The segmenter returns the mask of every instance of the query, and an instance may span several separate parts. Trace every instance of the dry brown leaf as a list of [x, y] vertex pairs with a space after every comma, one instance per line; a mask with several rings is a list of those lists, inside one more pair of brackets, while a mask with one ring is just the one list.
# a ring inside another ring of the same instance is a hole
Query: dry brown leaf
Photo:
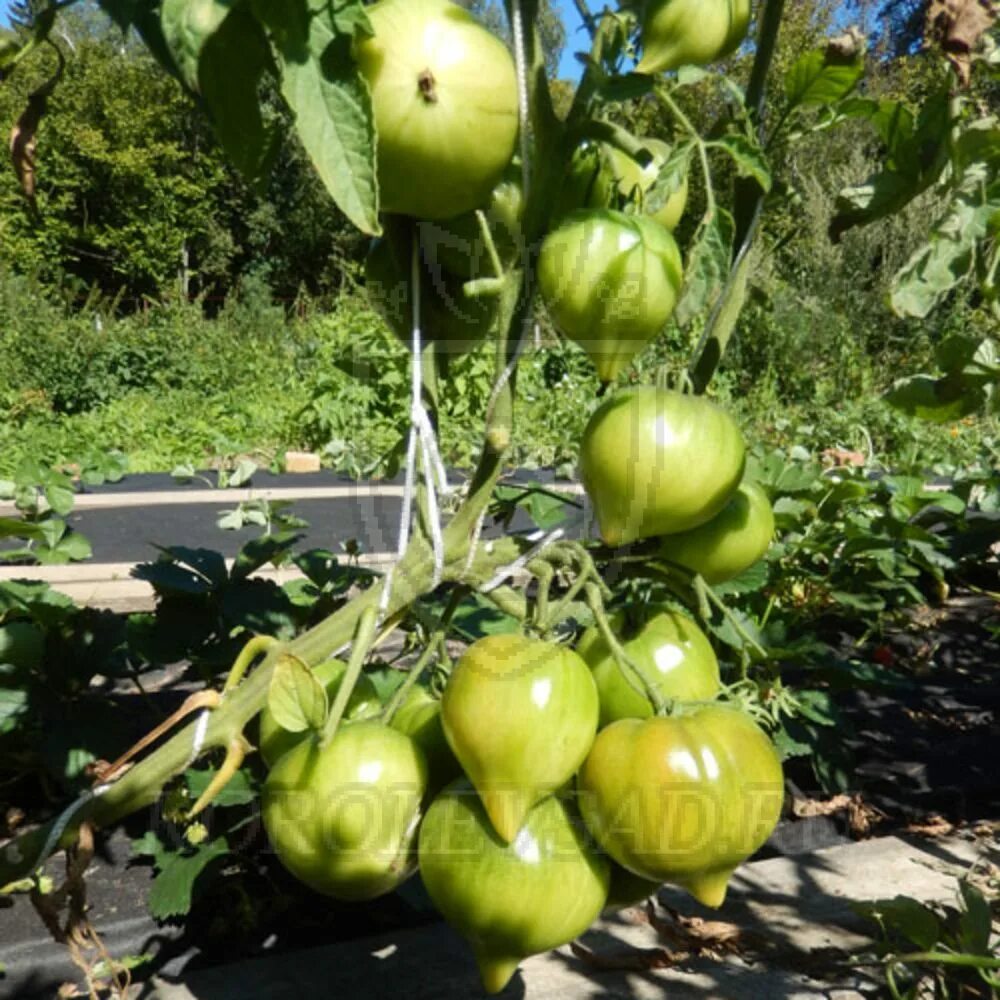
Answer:
[[23, 193], [30, 203], [34, 205], [36, 186], [36, 141], [39, 124], [46, 111], [48, 100], [62, 76], [65, 68], [65, 60], [60, 50], [54, 46], [58, 59], [58, 65], [56, 70], [48, 80], [29, 95], [27, 105], [12, 128], [9, 139], [9, 148], [12, 165]]
[[981, 39], [997, 18], [997, 5], [991, 0], [931, 0], [928, 7], [924, 42], [935, 42], [940, 46], [964, 85], [968, 85], [970, 77], [972, 56]]
[[921, 836], [934, 837], [950, 835], [955, 829], [955, 825], [939, 814], [931, 814], [921, 820], [912, 822], [906, 825], [901, 832]]
[[792, 805], [793, 815], [798, 818], [805, 818], [819, 816], [828, 816], [843, 811], [849, 807], [851, 800], [851, 796], [844, 794], [839, 794], [827, 800], [805, 799], [793, 798]]
[[684, 955], [673, 955], [664, 948], [640, 948], [636, 947], [608, 953], [597, 953], [573, 940], [570, 945], [573, 954], [592, 968], [603, 971], [644, 971], [671, 967], [690, 956]]
[[688, 952], [694, 956], [721, 958], [728, 954], [743, 954], [752, 949], [760, 949], [765, 943], [759, 936], [730, 922], [686, 916], [667, 906], [662, 907], [668, 917], [660, 916], [653, 901], [646, 901], [646, 915], [649, 923], [667, 943], [669, 947]]

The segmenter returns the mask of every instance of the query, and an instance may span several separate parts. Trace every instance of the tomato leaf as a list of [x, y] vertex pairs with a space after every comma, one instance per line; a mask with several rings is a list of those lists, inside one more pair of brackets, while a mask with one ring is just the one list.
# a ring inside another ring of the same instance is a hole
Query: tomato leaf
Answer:
[[295, 114], [297, 132], [330, 195], [356, 228], [370, 235], [379, 235], [377, 183], [375, 177], [375, 132], [369, 91], [350, 54], [351, 36], [334, 33], [332, 20], [317, 15], [328, 7], [313, 0], [254, 0], [254, 11], [269, 30], [281, 70], [281, 93]]
[[268, 694], [268, 707], [278, 724], [285, 730], [295, 733], [309, 729], [318, 730], [322, 728], [328, 714], [328, 703], [326, 691], [306, 665], [295, 657], [286, 655], [279, 658], [272, 676]]
[[939, 423], [955, 421], [976, 411], [982, 406], [986, 398], [986, 389], [980, 385], [969, 384], [961, 375], [951, 375], [939, 378], [924, 374], [919, 374], [896, 382], [892, 389], [884, 396], [887, 402], [910, 416]]
[[[213, 804], [220, 807], [246, 805], [256, 801], [258, 791], [248, 769], [241, 769], [236, 771], [222, 790], [213, 800]], [[218, 770], [212, 767], [205, 769], [189, 769], [183, 776], [192, 800], [197, 800], [206, 789]]]
[[833, 104], [847, 96], [855, 87], [864, 73], [863, 59], [847, 62], [831, 61], [828, 49], [816, 49], [800, 57], [787, 72], [785, 80], [785, 95], [790, 106]]
[[766, 157], [760, 147], [751, 141], [744, 135], [733, 133], [712, 141], [708, 145], [724, 150], [733, 161], [740, 175], [752, 177], [766, 193], [771, 190], [772, 177]]
[[918, 901], [906, 896], [899, 895], [894, 898], [852, 903], [852, 908], [862, 915], [877, 922], [889, 935], [895, 934], [902, 935], [919, 948], [929, 950], [938, 942], [940, 934], [940, 925], [934, 913]]
[[681, 327], [685, 326], [717, 297], [726, 280], [729, 270], [734, 227], [732, 216], [723, 209], [718, 209], [713, 217], [703, 221], [696, 234], [689, 253], [683, 293], [675, 311], [675, 319]]
[[959, 917], [959, 937], [961, 947], [971, 953], [981, 955], [990, 955], [989, 945], [992, 934], [992, 918], [990, 906], [979, 889], [964, 879], [959, 884], [964, 910]]
[[199, 91], [199, 62], [202, 50], [208, 40], [219, 28], [234, 6], [234, 0], [163, 0], [160, 15], [163, 36], [181, 77], [191, 90]]
[[209, 843], [199, 846], [193, 854], [162, 856], [163, 866], [153, 881], [148, 898], [149, 913], [156, 919], [162, 920], [187, 914], [191, 907], [195, 882], [209, 864], [229, 853], [229, 848], [225, 837], [219, 837]]
[[663, 206], [672, 194], [680, 188], [689, 171], [690, 162], [695, 146], [694, 142], [688, 141], [675, 146], [660, 168], [656, 179], [646, 192], [644, 198], [645, 210], [650, 213], [655, 213]]

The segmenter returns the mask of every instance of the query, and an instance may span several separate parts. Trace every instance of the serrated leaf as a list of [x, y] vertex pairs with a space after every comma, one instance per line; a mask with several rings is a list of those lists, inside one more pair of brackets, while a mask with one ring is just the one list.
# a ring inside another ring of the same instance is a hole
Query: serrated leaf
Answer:
[[762, 558], [737, 576], [714, 587], [714, 591], [721, 596], [730, 595], [739, 595], [757, 592], [767, 584], [769, 574], [767, 564]]
[[282, 533], [265, 535], [246, 543], [237, 556], [231, 571], [231, 580], [244, 579], [263, 566], [271, 562], [277, 565], [282, 562], [296, 543], [303, 537], [302, 534]]
[[689, 171], [691, 157], [695, 147], [693, 142], [684, 142], [674, 146], [660, 168], [656, 178], [644, 195], [644, 208], [649, 213], [654, 213], [660, 209], [674, 192], [680, 188]]
[[207, 844], [203, 844], [191, 855], [174, 854], [164, 858], [163, 867], [153, 881], [148, 898], [148, 908], [154, 919], [163, 920], [187, 914], [190, 910], [196, 881], [208, 865], [229, 853], [229, 848], [225, 837], [219, 837]]
[[816, 49], [800, 57], [787, 71], [785, 81], [785, 93], [788, 103], [793, 106], [833, 104], [848, 96], [863, 76], [864, 66], [863, 61], [845, 63], [828, 61], [826, 49]]
[[684, 327], [714, 301], [720, 292], [729, 274], [734, 233], [733, 217], [723, 209], [718, 209], [713, 218], [703, 222], [696, 233], [689, 251], [683, 292], [675, 311], [675, 319], [680, 326]]
[[294, 656], [281, 656], [276, 664], [269, 687], [267, 704], [276, 722], [285, 730], [295, 733], [310, 729], [318, 731], [322, 728], [328, 714], [328, 703], [326, 691], [306, 665]]
[[765, 192], [771, 191], [772, 179], [769, 164], [765, 155], [758, 145], [752, 142], [744, 135], [733, 133], [711, 141], [709, 144], [726, 152], [734, 162], [740, 176], [752, 177]]
[[281, 93], [295, 114], [296, 131], [332, 198], [357, 228], [370, 235], [379, 235], [377, 186], [375, 176], [375, 132], [369, 91], [350, 54], [351, 37], [334, 34], [331, 22], [312, 15], [304, 0], [253, 0], [254, 11], [270, 32], [281, 70]]

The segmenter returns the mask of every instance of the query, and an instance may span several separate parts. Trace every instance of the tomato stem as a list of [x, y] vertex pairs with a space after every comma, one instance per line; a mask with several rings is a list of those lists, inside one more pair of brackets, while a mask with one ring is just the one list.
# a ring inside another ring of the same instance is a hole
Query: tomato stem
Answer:
[[356, 628], [346, 671], [325, 724], [320, 745], [324, 746], [330, 742], [336, 733], [350, 697], [356, 685], [366, 658], [372, 645], [378, 622], [378, 615], [375, 607], [369, 606], [361, 613]]

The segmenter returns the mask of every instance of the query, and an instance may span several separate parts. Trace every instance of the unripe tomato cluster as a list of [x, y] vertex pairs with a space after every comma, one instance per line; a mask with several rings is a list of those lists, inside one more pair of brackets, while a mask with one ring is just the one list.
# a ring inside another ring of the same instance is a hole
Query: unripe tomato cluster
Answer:
[[[304, 883], [335, 898], [362, 901], [393, 890], [417, 870], [440, 913], [469, 941], [488, 992], [501, 991], [525, 956], [563, 944], [584, 931], [601, 912], [642, 899], [666, 881], [683, 887], [708, 906], [720, 905], [732, 870], [762, 844], [779, 818], [783, 775], [773, 744], [748, 716], [718, 700], [721, 673], [711, 644], [692, 619], [670, 607], [629, 605], [583, 635], [575, 648], [526, 634], [487, 636], [470, 645], [453, 668], [440, 697], [414, 686], [388, 721], [363, 674], [332, 737], [285, 732], [266, 710], [261, 720], [261, 747], [271, 768], [263, 793], [263, 821], [280, 860]], [[355, 43], [357, 62], [370, 87], [378, 137], [378, 179], [387, 231], [368, 256], [367, 280], [394, 331], [409, 339], [416, 277], [422, 289], [420, 323], [426, 338], [465, 348], [487, 333], [496, 320], [491, 298], [467, 298], [468, 282], [500, 276], [522, 255], [520, 170], [513, 157], [519, 122], [514, 63], [503, 45], [450, 0], [381, 0], [366, 9], [375, 34]], [[739, 573], [763, 555], [774, 527], [767, 497], [743, 479], [745, 444], [732, 418], [706, 399], [653, 388], [631, 388], [604, 400], [590, 419], [581, 447], [581, 472], [605, 543], [616, 546], [657, 538], [661, 558], [715, 583]], [[603, 382], [610, 382], [668, 321], [680, 292], [684, 267], [672, 231], [684, 208], [686, 184], [652, 195], [670, 149], [648, 138], [640, 161], [602, 144], [585, 144], [573, 153], [551, 214], [557, 223], [538, 251], [537, 287], [555, 325], [588, 352]], [[676, 37], [680, 0], [653, 1], [646, 9], [641, 72], [716, 58], [739, 42], [746, 25], [745, 0], [708, 0], [702, 47]], [[345, 667], [331, 661], [315, 671], [331, 700], [344, 679]]]
[[[318, 891], [343, 900], [365, 900], [392, 891], [418, 869], [431, 900], [471, 945], [487, 992], [502, 990], [523, 957], [564, 944], [584, 931], [603, 911], [640, 900], [669, 880], [711, 907], [721, 904], [731, 871], [766, 839], [777, 820], [782, 800], [782, 769], [771, 743], [753, 721], [736, 709], [711, 700], [719, 691], [718, 665], [708, 641], [689, 618], [667, 608], [628, 607], [613, 618], [630, 659], [676, 707], [670, 716], [653, 716], [650, 703], [633, 691], [598, 634], [588, 631], [575, 649], [524, 635], [486, 636], [469, 647], [452, 670], [439, 702], [425, 688], [414, 688], [389, 724], [366, 717], [366, 689], [331, 740], [292, 734], [264, 784], [263, 821], [279, 858], [297, 878]], [[343, 669], [336, 664], [325, 672], [334, 691]]]

